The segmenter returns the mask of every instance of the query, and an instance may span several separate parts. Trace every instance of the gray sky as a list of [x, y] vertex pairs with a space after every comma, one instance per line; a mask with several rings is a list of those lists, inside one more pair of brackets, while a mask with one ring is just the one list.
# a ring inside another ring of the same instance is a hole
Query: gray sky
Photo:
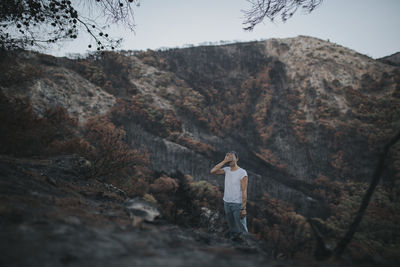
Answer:
[[[254, 31], [248, 33], [242, 29], [244, 18], [241, 10], [250, 8], [250, 4], [245, 0], [141, 0], [140, 7], [135, 7], [136, 34], [135, 34], [121, 26], [112, 26], [107, 32], [114, 37], [123, 37], [124, 41], [120, 49], [131, 50], [137, 50], [156, 49], [162, 47], [180, 47], [187, 43], [197, 45], [203, 42], [214, 42], [222, 40], [233, 41], [233, 40], [246, 41], [275, 38], [294, 37], [300, 35], [311, 36], [331, 41], [372, 57], [377, 58], [392, 54], [400, 51], [400, 0], [324, 0], [322, 4], [310, 14], [306, 14], [301, 10], [285, 23], [280, 21], [272, 23], [267, 20], [255, 27]], [[88, 51], [87, 46], [91, 41], [83, 30], [78, 39], [74, 41], [64, 43], [60, 49], [55, 49], [45, 52], [58, 56], [63, 56], [69, 53], [84, 53]]]

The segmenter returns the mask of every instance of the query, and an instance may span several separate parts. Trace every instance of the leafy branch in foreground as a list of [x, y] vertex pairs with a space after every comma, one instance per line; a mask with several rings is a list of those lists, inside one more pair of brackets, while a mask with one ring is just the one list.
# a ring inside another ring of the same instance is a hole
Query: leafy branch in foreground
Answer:
[[[132, 3], [139, 7], [139, 0], [103, 0], [81, 1], [49, 0], [13, 0], [9, 1], [0, 1], [0, 49], [12, 49], [34, 47], [45, 48], [46, 46], [65, 41], [77, 39], [78, 36], [82, 31], [87, 33], [94, 42], [97, 50], [112, 49], [119, 46], [122, 39], [113, 38], [107, 33], [103, 31], [109, 24], [122, 24], [133, 32], [135, 27]], [[92, 44], [88, 44], [88, 48], [92, 48]], [[87, 18], [86, 14], [91, 14]], [[99, 17], [102, 17], [101, 22]]]

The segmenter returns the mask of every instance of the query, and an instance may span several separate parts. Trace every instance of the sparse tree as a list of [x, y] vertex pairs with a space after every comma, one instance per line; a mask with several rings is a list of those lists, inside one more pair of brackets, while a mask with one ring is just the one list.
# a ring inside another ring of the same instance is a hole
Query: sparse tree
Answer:
[[[33, 47], [45, 48], [52, 44], [64, 41], [76, 39], [80, 33], [88, 33], [96, 45], [92, 46], [98, 50], [109, 49], [113, 49], [119, 46], [121, 40], [111, 36], [103, 30], [107, 27], [107, 25], [120, 23], [133, 32], [135, 28], [132, 5], [139, 5], [139, 0], [96, 0], [80, 1], [50, 0], [4, 0], [0, 2], [0, 49], [9, 49]], [[92, 48], [91, 44], [88, 44], [88, 48]], [[98, 19], [100, 15], [102, 18]]]
[[253, 30], [256, 25], [260, 23], [266, 18], [270, 19], [273, 22], [275, 18], [280, 16], [283, 22], [292, 17], [299, 8], [308, 13], [312, 12], [313, 10], [321, 4], [323, 0], [246, 0], [251, 4], [251, 8], [242, 12], [245, 14], [244, 29], [249, 31]]

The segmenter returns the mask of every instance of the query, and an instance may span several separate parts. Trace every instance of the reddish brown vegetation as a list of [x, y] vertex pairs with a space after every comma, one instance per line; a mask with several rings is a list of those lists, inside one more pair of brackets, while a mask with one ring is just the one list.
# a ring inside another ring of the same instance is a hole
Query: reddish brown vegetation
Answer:
[[136, 87], [129, 80], [130, 70], [131, 68], [126, 56], [113, 52], [105, 52], [100, 58], [99, 55], [92, 55], [87, 58], [69, 62], [69, 67], [74, 70], [94, 84], [99, 86], [109, 93], [118, 96], [129, 94], [136, 94]]
[[259, 151], [260, 151], [259, 153], [255, 152], [254, 151], [255, 155], [264, 161], [268, 163], [281, 169], [283, 169], [287, 168], [287, 164], [282, 162], [276, 158], [276, 157], [272, 152], [271, 150], [267, 149], [260, 148]]
[[125, 141], [125, 130], [121, 127], [117, 127], [106, 119], [105, 117], [94, 117], [89, 119], [85, 125], [84, 131], [85, 138], [91, 146], [89, 150], [83, 151], [84, 156], [91, 161], [91, 177], [101, 177], [108, 176], [109, 181], [128, 167], [133, 168], [137, 166], [148, 165], [149, 163], [146, 151], [141, 151], [137, 149], [132, 149]]
[[[163, 174], [150, 185], [150, 193], [155, 197], [162, 212], [166, 218], [172, 222], [191, 227], [210, 227], [210, 223], [211, 217], [206, 217], [202, 216], [202, 208], [206, 208], [210, 210], [211, 214], [217, 214], [218, 224], [224, 223], [223, 216], [222, 194], [217, 187], [205, 181], [197, 181], [196, 183], [190, 175], [185, 175], [174, 178], [169, 177]], [[214, 227], [219, 227], [219, 225], [214, 225]]]
[[178, 133], [172, 133], [168, 138], [168, 139], [184, 146], [194, 151], [201, 153], [210, 154], [211, 152], [215, 152], [217, 150], [212, 146], [210, 145], [197, 140], [194, 140], [188, 137], [182, 135]]
[[346, 161], [344, 159], [344, 152], [343, 150], [339, 150], [336, 154], [332, 155], [332, 159], [331, 164], [334, 168], [344, 171], [346, 171], [348, 167], [347, 166]]
[[34, 112], [31, 104], [28, 99], [9, 99], [0, 91], [0, 119], [1, 123], [0, 138], [2, 142], [0, 153], [21, 157], [36, 156], [47, 156], [70, 152], [75, 149], [87, 147], [85, 142], [76, 136], [77, 120], [70, 117], [67, 111], [63, 108], [59, 106], [48, 108], [44, 113], [42, 117], [37, 116]]
[[28, 99], [9, 99], [0, 92], [0, 139], [3, 143], [0, 147], [0, 153], [20, 157], [44, 157], [62, 154], [79, 154], [90, 161], [89, 172], [85, 174], [87, 178], [91, 177], [115, 183], [126, 191], [131, 196], [140, 195], [148, 189], [148, 180], [151, 175], [149, 168], [149, 156], [145, 148], [133, 149], [125, 142], [125, 130], [121, 127], [117, 127], [105, 117], [90, 118], [80, 132], [76, 119], [70, 117], [67, 111], [60, 106], [47, 109], [41, 117], [34, 113], [32, 106]]
[[298, 257], [301, 255], [310, 255], [314, 246], [310, 228], [305, 217], [295, 212], [291, 204], [276, 199], [271, 197], [265, 193], [255, 208], [255, 213], [251, 219], [250, 224], [250, 231], [254, 233], [256, 237], [266, 239], [274, 250], [273, 252], [275, 257], [279, 258], [283, 257], [288, 258]]
[[152, 105], [150, 101], [148, 101], [141, 95], [135, 95], [130, 100], [122, 99], [117, 99], [117, 104], [113, 108], [112, 113], [112, 120], [120, 125], [124, 121], [133, 121], [141, 126], [148, 131], [160, 137], [167, 137], [176, 132], [181, 132], [181, 123], [175, 116], [174, 112], [171, 110], [164, 110]]
[[[350, 255], [355, 258], [363, 257], [367, 255], [379, 255], [383, 257], [394, 257], [394, 253], [398, 248], [398, 226], [395, 222], [399, 220], [400, 209], [399, 202], [399, 185], [397, 184], [391, 188], [386, 188], [380, 185], [376, 189], [370, 203], [354, 237], [348, 247]], [[319, 176], [315, 181], [318, 188], [315, 192], [323, 197], [329, 205], [331, 216], [325, 220], [317, 219], [320, 225], [320, 230], [323, 234], [326, 243], [331, 243], [336, 244], [342, 237], [347, 230], [357, 212], [363, 197], [368, 187], [368, 183], [354, 182], [349, 180], [345, 182], [330, 181], [327, 177]]]

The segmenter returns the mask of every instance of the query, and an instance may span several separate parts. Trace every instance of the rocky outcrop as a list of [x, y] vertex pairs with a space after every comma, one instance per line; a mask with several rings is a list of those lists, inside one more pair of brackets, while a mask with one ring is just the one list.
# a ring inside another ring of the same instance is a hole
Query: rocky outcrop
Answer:
[[[18, 57], [12, 61], [13, 68], [4, 67], [5, 75], [7, 72], [16, 79], [24, 69], [28, 69], [27, 72], [28, 79], [23, 78], [22, 84], [18, 83], [8, 86], [0, 85], [1, 90], [9, 97], [29, 98], [32, 103], [35, 112], [41, 117], [46, 108], [53, 107], [59, 105], [65, 108], [71, 115], [79, 120], [79, 124], [83, 125], [86, 121], [88, 117], [97, 115], [106, 114], [115, 103], [115, 97], [92, 83], [75, 72], [62, 66], [62, 62], [56, 59], [46, 55], [38, 55], [25, 51], [18, 53]], [[31, 68], [35, 69], [35, 76], [31, 78], [29, 76], [34, 74]], [[7, 59], [3, 59], [3, 64], [6, 64]]]
[[153, 222], [156, 218], [160, 216], [160, 213], [155, 205], [151, 203], [140, 197], [137, 197], [133, 199], [129, 199], [124, 202], [124, 205], [128, 211], [129, 211], [130, 217], [133, 221], [133, 225], [136, 226], [140, 225], [144, 222]]

